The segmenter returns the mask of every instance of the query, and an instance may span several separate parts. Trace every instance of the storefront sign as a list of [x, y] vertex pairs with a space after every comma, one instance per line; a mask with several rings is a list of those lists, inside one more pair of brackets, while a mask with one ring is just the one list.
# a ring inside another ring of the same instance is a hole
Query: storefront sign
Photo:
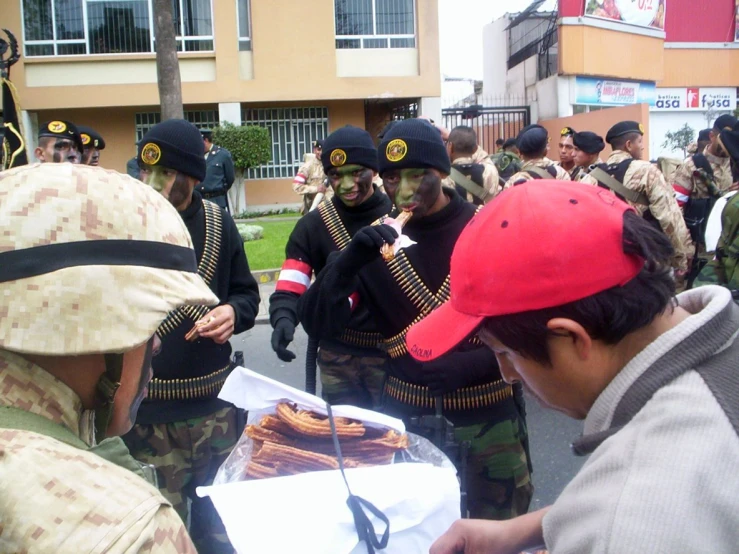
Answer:
[[588, 16], [614, 20], [633, 25], [664, 29], [665, 13], [667, 0], [585, 0], [585, 7], [584, 14]]
[[691, 87], [687, 88], [656, 88], [656, 101], [651, 111], [705, 111], [711, 108], [718, 111], [733, 111], [737, 105], [737, 89], [732, 87], [718, 88], [708, 88]]
[[643, 103], [654, 105], [655, 101], [655, 84], [651, 82], [618, 81], [584, 77], [577, 77], [575, 83], [576, 90], [574, 104], [589, 105], [622, 106]]

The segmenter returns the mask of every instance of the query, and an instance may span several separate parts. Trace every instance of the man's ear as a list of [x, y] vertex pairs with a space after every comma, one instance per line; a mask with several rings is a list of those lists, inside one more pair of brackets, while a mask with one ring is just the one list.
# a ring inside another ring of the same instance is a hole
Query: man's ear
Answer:
[[45, 158], [44, 151], [41, 147], [36, 147], [34, 151], [34, 154], [37, 160], [41, 162], [46, 162]]
[[568, 337], [578, 357], [582, 360], [589, 358], [592, 349], [593, 341], [586, 329], [581, 325], [575, 321], [565, 318], [555, 318], [547, 321], [547, 328], [553, 335], [561, 337]]

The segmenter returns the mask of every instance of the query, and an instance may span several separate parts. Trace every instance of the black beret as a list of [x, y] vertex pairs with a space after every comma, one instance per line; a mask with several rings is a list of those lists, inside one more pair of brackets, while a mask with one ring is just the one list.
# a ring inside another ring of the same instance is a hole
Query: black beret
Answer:
[[632, 133], [637, 133], [644, 135], [645, 132], [644, 127], [641, 123], [634, 121], [623, 121], [613, 126], [608, 132], [605, 139], [607, 143], [611, 144], [614, 139]]
[[698, 139], [699, 143], [700, 141], [705, 142], [710, 141], [710, 134], [712, 130], [713, 129], [704, 129], [699, 132], [697, 141]]
[[517, 145], [517, 139], [513, 138], [509, 138], [503, 143], [502, 148], [505, 149], [513, 147]]
[[560, 133], [562, 137], [568, 136], [572, 136], [576, 134], [576, 132], [573, 128], [569, 127], [564, 127], [561, 131]]
[[318, 139], [313, 142], [313, 148], [319, 148], [323, 149], [325, 141], [325, 140]]
[[737, 118], [729, 114], [725, 114], [718, 117], [715, 122], [713, 128], [719, 130], [728, 129], [732, 129], [737, 123]]
[[597, 154], [604, 150], [605, 146], [603, 138], [593, 132], [586, 131], [573, 134], [573, 143], [578, 149], [589, 154]]
[[517, 138], [517, 145], [520, 152], [526, 155], [538, 154], [546, 148], [548, 139], [548, 133], [546, 129], [539, 125], [529, 125], [520, 132]]
[[212, 135], [213, 131], [208, 129], [204, 129], [206, 130], [200, 130], [200, 132], [204, 139], [207, 138], [208, 140], [212, 140]]
[[732, 130], [727, 130], [725, 129], [720, 132], [719, 141], [723, 148], [736, 163], [739, 163], [739, 126], [737, 126]]
[[90, 127], [80, 125], [77, 127], [81, 137], [83, 147], [90, 146], [90, 145], [99, 150], [103, 150], [105, 147], [105, 142], [101, 135], [96, 131]]
[[39, 127], [38, 138], [47, 137], [66, 138], [73, 140], [76, 144], [80, 153], [83, 151], [83, 145], [81, 136], [77, 127], [72, 122], [61, 120], [54, 120], [45, 123]]

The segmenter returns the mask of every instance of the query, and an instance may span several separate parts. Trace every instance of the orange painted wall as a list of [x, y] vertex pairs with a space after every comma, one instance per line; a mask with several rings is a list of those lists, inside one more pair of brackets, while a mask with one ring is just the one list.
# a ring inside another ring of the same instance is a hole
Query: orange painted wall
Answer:
[[[644, 143], [645, 147], [644, 154], [644, 159], [649, 161], [649, 143], [648, 139], [649, 127], [649, 107], [646, 103], [638, 105], [606, 109], [583, 114], [578, 114], [570, 117], [539, 121], [538, 123], [547, 129], [551, 139], [550, 148], [548, 156], [553, 160], [559, 160], [558, 142], [562, 128], [569, 126], [578, 131], [592, 131], [605, 138], [608, 130], [616, 123], [627, 120], [639, 121], [644, 125], [646, 132]], [[611, 153], [610, 146], [606, 144], [606, 149], [600, 154], [604, 162]]]
[[660, 81], [665, 77], [663, 39], [579, 25], [566, 25], [559, 28], [559, 70], [561, 74], [572, 75], [588, 75], [637, 80]]
[[664, 79], [656, 84], [660, 87], [690, 87], [694, 86], [711, 87], [735, 87], [739, 85], [739, 49], [671, 49], [664, 50]]

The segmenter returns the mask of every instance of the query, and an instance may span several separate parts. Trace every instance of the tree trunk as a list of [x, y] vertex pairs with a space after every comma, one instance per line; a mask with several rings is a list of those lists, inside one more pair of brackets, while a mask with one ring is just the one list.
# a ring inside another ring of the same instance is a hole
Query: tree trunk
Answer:
[[240, 169], [235, 169], [235, 179], [234, 184], [228, 192], [232, 215], [235, 215], [245, 211], [246, 207], [245, 202], [242, 203], [242, 194], [244, 187], [244, 178], [245, 172]]
[[153, 0], [153, 7], [156, 44], [156, 58], [158, 85], [160, 100], [162, 121], [176, 118], [180, 119], [184, 118], [180, 73], [177, 52], [177, 47], [172, 0]]

